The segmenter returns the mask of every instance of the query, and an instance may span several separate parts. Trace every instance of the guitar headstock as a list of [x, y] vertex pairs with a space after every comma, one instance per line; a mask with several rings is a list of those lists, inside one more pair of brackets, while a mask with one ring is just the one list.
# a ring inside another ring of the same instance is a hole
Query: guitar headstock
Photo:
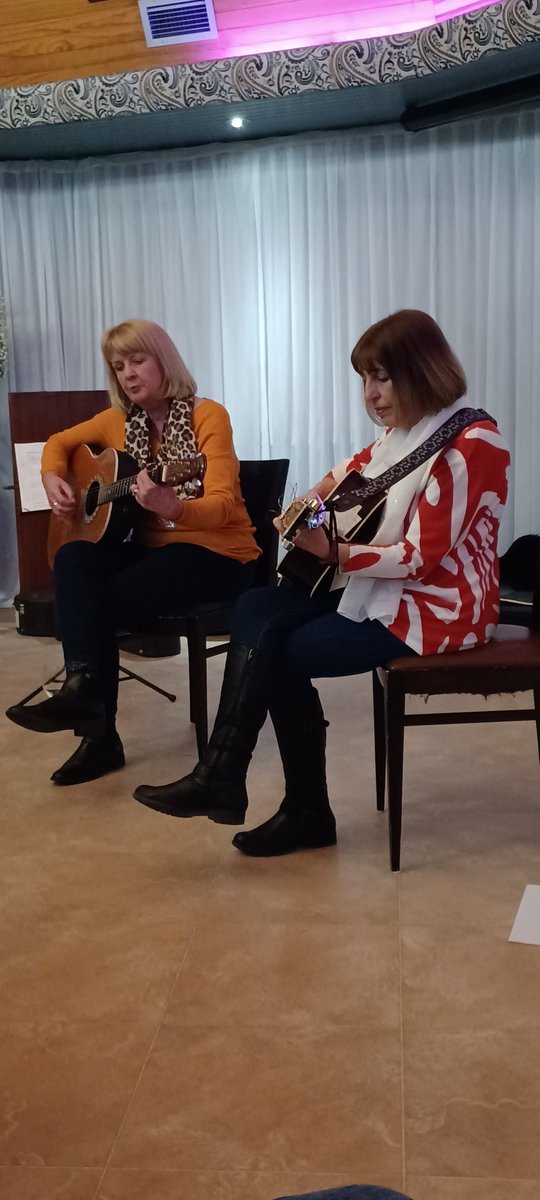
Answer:
[[200, 453], [193, 453], [178, 461], [166, 464], [160, 464], [153, 470], [152, 475], [154, 482], [171, 486], [177, 486], [193, 481], [201, 483], [205, 475], [207, 463], [206, 456]]
[[291, 540], [303, 525], [307, 525], [308, 521], [320, 508], [320, 502], [314, 498], [295, 498], [287, 509], [280, 514], [278, 528], [282, 541], [282, 545], [286, 547], [293, 544]]

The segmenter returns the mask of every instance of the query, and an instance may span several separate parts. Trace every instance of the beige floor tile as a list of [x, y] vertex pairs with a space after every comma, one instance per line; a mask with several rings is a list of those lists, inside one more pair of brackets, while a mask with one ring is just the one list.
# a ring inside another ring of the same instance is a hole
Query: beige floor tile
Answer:
[[86, 1169], [73, 1170], [61, 1168], [25, 1167], [0, 1167], [0, 1197], [4, 1200], [94, 1200], [95, 1195], [100, 1176], [99, 1171]]
[[426, 925], [402, 928], [403, 1017], [405, 1030], [426, 1029], [460, 1033], [464, 1031], [482, 1033], [506, 1030], [531, 1032], [540, 1028], [540, 955], [537, 947], [508, 942], [508, 930], [478, 929], [474, 931], [455, 924], [443, 930]]
[[[44, 760], [42, 746], [45, 739], [41, 739], [30, 748], [26, 742], [32, 735], [26, 735], [12, 727], [17, 737], [0, 737], [0, 753], [3, 764], [11, 762], [11, 777], [4, 778], [3, 784], [1, 856], [12, 859], [22, 857], [39, 868], [51, 849], [62, 844], [63, 839], [76, 829], [76, 821], [83, 804], [69, 795], [72, 789], [60, 789], [49, 782], [50, 771], [62, 763], [62, 754], [57, 751], [43, 772]], [[64, 758], [75, 749], [76, 742], [64, 748]], [[84, 801], [84, 806], [88, 804], [92, 795], [91, 791]], [[9, 725], [0, 715], [0, 725]], [[27, 744], [15, 747], [15, 741]], [[45, 744], [50, 747], [51, 738]]]
[[161, 1032], [150, 1057], [136, 1097], [116, 1147], [111, 1166], [121, 1167], [229, 1170], [233, 1169], [350, 1172], [352, 1176], [401, 1171], [401, 1132], [399, 1090], [399, 1038], [397, 1034], [318, 1025], [314, 1029], [293, 1030], [251, 1029], [239, 1030], [223, 1027], [167, 1029]]
[[[111, 1169], [107, 1174], [95, 1200], [277, 1200], [285, 1195], [301, 1195], [311, 1191], [350, 1185], [353, 1181], [350, 1175], [337, 1172], [330, 1174], [233, 1171], [227, 1172], [147, 1171]], [[369, 1178], [368, 1182], [399, 1190], [399, 1180], [386, 1175]]]
[[[179, 694], [175, 706], [134, 682], [121, 685], [119, 723], [127, 754], [126, 770], [79, 788], [55, 788], [48, 776], [76, 746], [70, 733], [41, 738], [0, 719], [3, 780], [0, 879], [0, 1193], [10, 1200], [94, 1200], [96, 1180], [113, 1149], [100, 1200], [201, 1200], [263, 1200], [354, 1181], [386, 1184], [421, 1200], [531, 1200], [540, 1196], [539, 1129], [540, 1059], [536, 1049], [538, 973], [535, 950], [506, 940], [526, 882], [540, 882], [540, 779], [533, 727], [525, 724], [407, 730], [405, 757], [403, 864], [399, 877], [388, 870], [387, 815], [375, 812], [370, 678], [320, 682], [327, 719], [329, 788], [338, 823], [338, 847], [265, 861], [246, 859], [229, 845], [234, 831], [205, 820], [173, 821], [136, 804], [130, 796], [136, 784], [168, 782], [191, 770], [197, 755], [187, 707], [187, 655], [127, 664]], [[57, 645], [1, 629], [0, 711], [31, 688]], [[250, 769], [248, 829], [274, 812], [284, 791], [273, 730], [266, 724]], [[401, 1062], [397, 1019], [403, 1001], [408, 1187], [401, 1189]], [[225, 661], [209, 662], [209, 716], [215, 711]], [[162, 1017], [155, 1050], [145, 1061]]]
[[510, 844], [504, 864], [498, 856], [477, 854], [471, 849], [443, 871], [429, 866], [400, 874], [400, 917], [403, 928], [425, 925], [440, 939], [456, 928], [467, 933], [476, 932], [484, 938], [508, 937], [524, 888], [536, 875], [540, 875], [540, 846], [533, 845], [533, 855], [515, 853]]
[[[540, 835], [539, 768], [533, 726], [506, 724], [502, 726], [487, 725], [443, 727], [441, 731], [416, 729], [407, 732], [406, 740], [403, 809], [403, 853], [402, 870], [405, 877], [410, 871], [443, 869], [454, 871], [465, 855], [471, 870], [486, 861], [502, 869], [524, 863], [537, 865]], [[505, 707], [506, 699], [494, 698], [487, 707]], [[449, 698], [442, 708], [453, 705]]]
[[210, 886], [220, 852], [217, 846], [206, 854], [202, 850], [191, 856], [169, 850], [131, 853], [122, 851], [101, 853], [89, 843], [87, 847], [77, 846], [68, 838], [64, 838], [62, 849], [56, 846], [36, 858], [15, 858], [11, 880], [0, 882], [0, 909], [7, 919], [14, 919], [19, 923], [59, 923], [82, 929], [113, 928], [132, 919], [136, 925], [142, 920], [172, 921], [180, 931], [189, 932], [197, 920]]
[[414, 1200], [537, 1200], [540, 1195], [540, 1180], [511, 1179], [447, 1178], [410, 1176], [407, 1185], [407, 1191]]
[[[145, 857], [158, 856], [164, 862], [164, 872], [168, 869], [178, 878], [180, 862], [184, 871], [187, 862], [203, 874], [213, 867], [221, 850], [229, 844], [233, 831], [206, 819], [175, 819], [151, 810], [134, 800], [131, 792], [141, 780], [140, 770], [130, 775], [127, 769], [115, 775], [115, 792], [109, 796], [106, 803], [98, 798], [97, 787], [105, 784], [106, 778], [91, 785], [97, 789], [88, 803], [79, 806], [76, 825], [69, 833], [75, 844], [80, 843], [81, 853], [90, 850], [142, 853]], [[193, 765], [192, 759], [185, 758], [175, 763], [176, 773], [189, 772]], [[57, 789], [64, 794], [64, 804], [72, 789]], [[169, 765], [169, 780], [174, 776]], [[150, 782], [158, 783], [155, 776]]]
[[0, 1022], [16, 1013], [17, 1021], [41, 1021], [44, 1011], [50, 1021], [158, 1022], [192, 935], [185, 925], [146, 919], [143, 913], [112, 921], [112, 914], [107, 924], [81, 925], [78, 921], [49, 923], [43, 922], [0, 930]]
[[399, 878], [388, 870], [385, 857], [380, 855], [378, 861], [363, 860], [359, 846], [344, 836], [335, 847], [298, 853], [283, 857], [264, 859], [247, 858], [234, 849], [229, 853], [226, 849], [220, 861], [213, 888], [213, 900], [219, 912], [241, 921], [248, 915], [265, 927], [268, 922], [304, 919], [316, 923], [350, 924], [356, 928], [385, 928], [397, 919], [398, 910]]
[[2, 1088], [0, 1096], [0, 1166], [104, 1167], [151, 1042], [153, 1030], [145, 1026], [110, 1025], [103, 1022], [71, 1024], [48, 1024], [35, 1022], [23, 1024], [11, 1023], [0, 1026], [0, 1061], [2, 1065]]
[[484, 1031], [478, 1033], [466, 1031], [460, 1034], [415, 1029], [405, 1033], [404, 1061], [406, 1137], [406, 1162], [409, 1175], [475, 1176], [493, 1178], [540, 1178], [540, 1090], [531, 1083], [540, 1079], [540, 1040], [523, 1033]]
[[161, 851], [151, 847], [146, 854], [142, 846], [138, 852], [119, 850], [101, 852], [98, 846], [66, 839], [62, 850], [49, 852], [46, 870], [38, 882], [43, 904], [42, 912], [51, 920], [63, 920], [68, 915], [82, 925], [115, 923], [132, 915], [138, 922], [143, 916], [147, 919], [172, 920], [181, 928], [190, 929], [198, 917], [202, 903], [209, 891], [221, 851], [219, 845], [200, 844], [194, 841], [190, 847], [169, 846]]
[[211, 913], [207, 913], [196, 929], [167, 1009], [166, 1023], [231, 1025], [235, 1027], [280, 1025], [301, 1026], [318, 1022], [378, 1029], [399, 1028], [399, 984], [397, 954], [397, 920], [362, 925], [315, 922], [300, 916], [287, 922], [266, 922], [264, 930], [248, 914], [243, 921]]

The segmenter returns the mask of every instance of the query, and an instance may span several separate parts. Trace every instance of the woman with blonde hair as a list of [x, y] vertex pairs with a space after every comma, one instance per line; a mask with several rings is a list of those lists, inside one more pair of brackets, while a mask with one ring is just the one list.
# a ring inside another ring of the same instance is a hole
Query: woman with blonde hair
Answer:
[[[55, 608], [59, 635], [63, 643], [66, 679], [59, 693], [37, 704], [12, 706], [6, 715], [18, 725], [40, 733], [72, 729], [84, 739], [74, 753], [51, 777], [56, 784], [67, 785], [92, 780], [124, 765], [124, 751], [116, 729], [118, 681], [117, 630], [141, 630], [148, 618], [178, 614], [192, 603], [218, 596], [232, 602], [251, 582], [259, 552], [240, 490], [239, 471], [228, 414], [222, 405], [196, 395], [196, 384], [169, 335], [158, 325], [146, 320], [128, 320], [105, 333], [102, 348], [107, 368], [112, 407], [48, 439], [42, 457], [42, 480], [52, 511], [69, 526], [76, 510], [76, 495], [68, 478], [70, 457], [83, 443], [130, 453], [138, 468], [131, 490], [138, 518], [131, 538], [116, 545], [105, 541], [67, 540], [57, 552], [54, 564]], [[193, 478], [180, 486], [160, 486], [150, 478], [148, 464], [176, 464], [199, 454], [207, 461], [203, 483]]]
[[[376, 323], [360, 338], [352, 353], [352, 365], [362, 379], [366, 409], [381, 429], [373, 444], [334, 467], [307, 496], [316, 506], [304, 505], [311, 528], [302, 523], [293, 534], [292, 556], [300, 552], [320, 574], [335, 570], [333, 589], [323, 596], [304, 594], [288, 567], [288, 583], [276, 589], [255, 589], [237, 602], [217, 718], [206, 754], [186, 778], [161, 786], [140, 785], [134, 798], [153, 809], [177, 817], [205, 816], [220, 823], [243, 824], [247, 805], [246, 774], [259, 731], [269, 712], [274, 727], [285, 774], [285, 795], [277, 813], [257, 829], [237, 833], [232, 843], [247, 856], [263, 857], [334, 844], [337, 826], [328, 798], [325, 762], [326, 722], [313, 679], [361, 674], [402, 656], [459, 650], [488, 641], [498, 620], [497, 532], [507, 490], [508, 451], [493, 420], [483, 411], [469, 408], [464, 371], [434, 319], [419, 310], [401, 310]], [[356, 477], [359, 495], [384, 475], [387, 495], [377, 532], [368, 534], [362, 526], [352, 538], [335, 535], [323, 505], [333, 491], [346, 493], [347, 479]]]

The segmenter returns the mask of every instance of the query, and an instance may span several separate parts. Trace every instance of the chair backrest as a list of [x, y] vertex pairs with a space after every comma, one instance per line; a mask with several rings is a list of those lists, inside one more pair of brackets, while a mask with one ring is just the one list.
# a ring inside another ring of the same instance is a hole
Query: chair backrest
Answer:
[[519, 591], [534, 591], [537, 561], [540, 548], [540, 535], [531, 534], [522, 536], [516, 539], [505, 553], [500, 557], [500, 573], [501, 585], [508, 585]]
[[279, 535], [272, 522], [273, 517], [281, 511], [289, 463], [288, 459], [274, 460], [240, 460], [240, 486], [247, 510], [255, 530], [255, 538], [262, 552], [257, 567], [254, 586], [263, 586], [273, 583], [275, 579], [279, 541]]
[[528, 625], [532, 628], [540, 629], [540, 535], [532, 534], [518, 537], [499, 559], [500, 574], [501, 621]]

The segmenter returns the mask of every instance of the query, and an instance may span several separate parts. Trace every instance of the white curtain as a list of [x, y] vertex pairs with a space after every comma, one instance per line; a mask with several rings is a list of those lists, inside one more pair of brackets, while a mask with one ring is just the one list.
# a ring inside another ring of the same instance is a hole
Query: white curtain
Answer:
[[12, 486], [12, 463], [7, 400], [8, 392], [7, 377], [0, 377], [0, 607], [9, 604], [16, 591], [18, 572], [15, 526], [14, 500]]
[[290, 456], [290, 482], [302, 489], [336, 462], [372, 439], [373, 429], [363, 410], [360, 384], [348, 361], [352, 345], [369, 323], [400, 307], [422, 307], [437, 318], [467, 369], [471, 402], [488, 409], [499, 422], [513, 454], [512, 488], [503, 531], [503, 550], [516, 535], [540, 529], [539, 429], [540, 331], [540, 112], [531, 109], [414, 135], [393, 129], [347, 132], [75, 162], [0, 164], [0, 280], [9, 313], [11, 390], [80, 389], [105, 386], [98, 344], [105, 327], [134, 315], [162, 323], [174, 338], [199, 383], [199, 392], [224, 402], [231, 414], [239, 457]]

